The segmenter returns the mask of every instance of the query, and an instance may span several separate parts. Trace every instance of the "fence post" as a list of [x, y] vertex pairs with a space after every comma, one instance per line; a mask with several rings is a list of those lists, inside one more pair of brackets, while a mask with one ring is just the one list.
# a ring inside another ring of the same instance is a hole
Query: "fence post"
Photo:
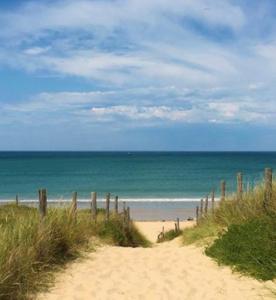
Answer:
[[43, 189], [39, 190], [39, 211], [42, 219], [43, 218], [46, 216], [47, 208], [47, 191], [46, 189]]
[[271, 205], [272, 193], [272, 169], [270, 168], [266, 168], [265, 171], [265, 194], [264, 203], [264, 207], [267, 208]]
[[215, 203], [215, 193], [214, 188], [211, 193], [211, 207], [212, 215], [214, 215]]
[[242, 200], [243, 188], [243, 177], [241, 172], [237, 173], [237, 199], [238, 201]]
[[224, 201], [225, 199], [226, 184], [225, 180], [222, 180], [221, 183], [221, 201]]
[[73, 192], [72, 199], [71, 213], [74, 215], [76, 214], [77, 208], [77, 192]]
[[97, 194], [98, 193], [95, 192], [91, 193], [92, 201], [92, 208], [91, 206], [92, 210], [92, 217], [95, 222], [96, 222], [97, 218]]
[[246, 192], [249, 193], [250, 191], [250, 183], [251, 182], [247, 181], [247, 187]]
[[197, 206], [196, 209], [196, 224], [200, 223], [199, 222], [199, 206]]
[[16, 207], [17, 206], [19, 205], [19, 198], [17, 193], [15, 200]]
[[118, 196], [115, 196], [115, 200], [114, 207], [115, 213], [117, 216], [118, 212]]
[[127, 225], [129, 229], [130, 227], [130, 207], [127, 207]]
[[207, 194], [205, 201], [205, 204], [204, 211], [206, 217], [208, 213], [208, 196]]
[[178, 217], [177, 219], [177, 230], [179, 233], [180, 229], [180, 222]]
[[107, 193], [106, 198], [106, 221], [110, 220], [109, 219], [110, 213], [109, 208], [110, 210], [110, 193]]
[[200, 202], [200, 218], [202, 218], [203, 214], [203, 208], [204, 202], [203, 201], [205, 200], [201, 199]]

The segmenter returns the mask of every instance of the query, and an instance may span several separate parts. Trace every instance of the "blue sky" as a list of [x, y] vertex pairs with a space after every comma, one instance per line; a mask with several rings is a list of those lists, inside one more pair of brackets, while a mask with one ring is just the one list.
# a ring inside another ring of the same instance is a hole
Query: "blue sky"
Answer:
[[80, 1], [66, 0], [36, 1], [0, 0], [0, 150], [276, 150], [276, 1], [272, 0], [196, 0], [122, 0]]

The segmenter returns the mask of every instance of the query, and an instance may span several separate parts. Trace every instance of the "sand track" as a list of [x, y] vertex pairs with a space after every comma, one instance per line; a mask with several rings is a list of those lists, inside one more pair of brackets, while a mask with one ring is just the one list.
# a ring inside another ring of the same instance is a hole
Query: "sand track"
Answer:
[[[63, 273], [58, 274], [55, 287], [48, 293], [37, 297], [41, 300], [52, 300], [56, 299], [73, 300], [99, 299], [103, 300], [122, 299], [172, 299], [215, 300], [232, 299], [239, 300], [269, 299], [273, 298], [266, 286], [275, 285], [270, 282], [265, 285], [255, 280], [233, 274], [229, 268], [217, 266], [212, 260], [202, 254], [202, 249], [191, 246], [182, 247], [179, 239], [169, 242], [163, 243], [150, 248], [126, 248], [106, 246], [100, 248], [94, 253], [90, 253], [86, 259], [72, 263]], [[164, 223], [158, 222], [146, 222], [137, 224], [149, 239], [154, 239]], [[165, 224], [166, 230], [174, 224]]]

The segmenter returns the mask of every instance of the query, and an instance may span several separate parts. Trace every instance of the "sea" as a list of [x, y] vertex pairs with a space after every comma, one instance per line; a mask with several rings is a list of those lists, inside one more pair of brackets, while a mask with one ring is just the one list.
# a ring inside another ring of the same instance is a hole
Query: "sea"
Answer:
[[257, 183], [262, 181], [265, 167], [276, 168], [276, 152], [0, 152], [0, 202], [14, 201], [16, 193], [22, 203], [36, 203], [38, 199], [38, 189], [47, 188], [49, 202], [57, 204], [70, 203], [72, 192], [76, 191], [78, 195], [78, 204], [80, 208], [90, 206], [91, 192], [97, 191], [99, 205], [103, 207], [106, 193], [110, 192], [112, 201], [117, 194], [121, 202], [125, 201], [126, 205], [130, 206], [132, 217], [138, 220], [172, 220], [178, 217], [182, 219], [195, 216], [195, 209], [200, 199], [206, 197], [214, 188], [217, 201], [219, 197], [220, 181], [225, 179], [227, 193], [233, 193], [236, 189], [236, 172], [243, 172], [244, 189], [251, 188]]

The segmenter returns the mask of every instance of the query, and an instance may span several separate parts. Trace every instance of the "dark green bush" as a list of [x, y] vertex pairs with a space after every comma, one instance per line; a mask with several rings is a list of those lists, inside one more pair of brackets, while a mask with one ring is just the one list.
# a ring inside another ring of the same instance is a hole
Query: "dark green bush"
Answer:
[[206, 249], [206, 254], [216, 260], [219, 264], [223, 264], [233, 266], [233, 269], [263, 280], [268, 280], [276, 278], [276, 213], [271, 213], [257, 218], [250, 219], [240, 224], [233, 224], [229, 226], [227, 230], [218, 237], [211, 246]]

